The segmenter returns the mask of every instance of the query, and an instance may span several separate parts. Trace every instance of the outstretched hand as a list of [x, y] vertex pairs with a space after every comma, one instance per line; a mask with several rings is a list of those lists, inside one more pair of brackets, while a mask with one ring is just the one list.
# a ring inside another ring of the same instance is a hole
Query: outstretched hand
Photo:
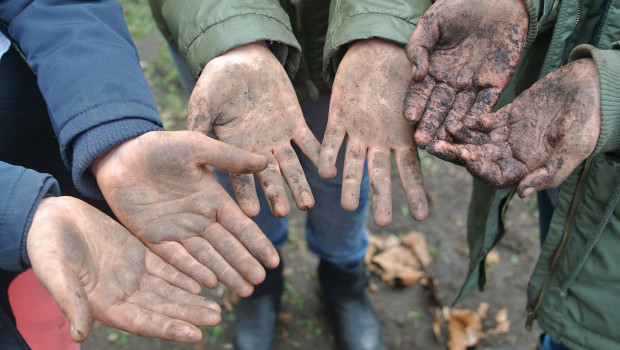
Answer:
[[91, 167], [104, 197], [122, 224], [152, 250], [165, 260], [206, 287], [213, 288], [219, 281], [241, 296], [251, 295], [254, 286], [264, 280], [265, 272], [261, 264], [274, 269], [279, 263], [279, 257], [273, 245], [261, 231], [240, 209], [215, 179], [209, 165], [235, 173], [249, 173], [262, 171], [268, 162], [262, 157], [212, 139], [199, 133], [187, 131], [170, 132], [150, 132], [124, 143], [97, 159]]
[[334, 82], [327, 125], [320, 156], [319, 173], [323, 178], [333, 178], [338, 174], [335, 165], [337, 155], [345, 136], [347, 136], [341, 203], [345, 210], [355, 210], [359, 203], [360, 188], [365, 161], [367, 157], [375, 223], [383, 227], [390, 223], [392, 211], [391, 190], [391, 149], [394, 151], [403, 187], [406, 193], [411, 215], [417, 220], [422, 220], [427, 216], [428, 210], [421, 169], [417, 149], [411, 136], [413, 129], [402, 116], [402, 105], [408, 83], [411, 77], [410, 66], [405, 55], [404, 49], [394, 44], [377, 39], [360, 40], [351, 45], [339, 66]]
[[404, 112], [405, 118], [416, 127], [415, 136], [416, 144], [423, 149], [434, 138], [447, 139], [444, 125], [459, 121], [466, 115], [476, 115], [490, 112], [516, 69], [523, 50], [529, 18], [523, 0], [454, 0], [436, 2], [420, 19], [406, 49], [407, 55], [413, 66], [413, 79], [407, 93]]
[[199, 285], [151, 252], [138, 240], [114, 220], [80, 200], [70, 197], [52, 197], [41, 200], [34, 215], [27, 239], [27, 251], [36, 276], [48, 290], [70, 321], [72, 337], [76, 342], [84, 341], [89, 334], [93, 317], [115, 328], [144, 336], [183, 342], [197, 343], [203, 336], [197, 327], [217, 325], [220, 321], [220, 308], [218, 304], [197, 295], [200, 291]]
[[495, 187], [508, 187], [518, 184], [518, 194], [523, 197], [546, 188], [556, 187], [569, 176], [576, 167], [592, 153], [599, 138], [601, 125], [600, 90], [596, 66], [591, 57], [575, 61], [551, 73], [524, 92], [511, 103], [495, 113], [464, 118], [463, 124], [457, 123], [448, 127], [447, 131], [458, 144], [449, 143], [441, 140], [431, 142], [427, 148], [428, 152], [445, 160], [464, 165], [473, 176]]
[[[264, 156], [268, 159], [269, 164], [266, 170], [256, 174], [274, 215], [281, 217], [288, 215], [290, 209], [282, 177], [283, 176], [298, 207], [302, 210], [310, 210], [314, 205], [314, 199], [298, 158], [291, 144], [295, 142], [314, 164], [318, 164], [320, 145], [306, 124], [295, 91], [284, 69], [264, 43], [253, 43], [230, 50], [210, 61], [205, 67], [193, 91], [188, 106], [188, 129], [208, 135], [212, 132], [218, 140]], [[230, 174], [231, 183], [241, 209], [250, 217], [257, 215], [260, 209], [253, 176]]]

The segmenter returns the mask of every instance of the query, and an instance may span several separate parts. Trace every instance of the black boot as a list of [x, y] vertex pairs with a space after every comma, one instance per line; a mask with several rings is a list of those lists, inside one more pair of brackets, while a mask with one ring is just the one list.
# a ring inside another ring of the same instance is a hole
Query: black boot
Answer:
[[384, 348], [379, 321], [365, 290], [368, 280], [368, 275], [362, 263], [353, 269], [344, 269], [322, 259], [319, 265], [318, 274], [324, 300], [328, 309], [331, 319], [334, 323], [337, 342], [340, 348], [344, 350], [380, 350]]
[[283, 287], [283, 264], [281, 259], [280, 265], [276, 268], [272, 270], [266, 270], [266, 278], [262, 283], [256, 286], [253, 293], [250, 297], [241, 299], [237, 307], [233, 337], [233, 342], [235, 350], [270, 350], [275, 346], [277, 319]]

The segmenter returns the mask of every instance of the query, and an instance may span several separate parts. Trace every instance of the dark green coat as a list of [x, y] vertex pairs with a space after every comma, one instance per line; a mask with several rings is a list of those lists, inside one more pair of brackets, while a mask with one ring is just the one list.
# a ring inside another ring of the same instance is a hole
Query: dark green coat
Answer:
[[346, 50], [347, 44], [355, 40], [376, 37], [391, 41], [405, 46], [419, 18], [431, 4], [431, 0], [400, 0], [382, 1], [360, 0], [294, 0], [289, 1], [271, 0], [150, 0], [151, 7], [160, 28], [169, 41], [173, 43], [187, 62], [192, 73], [197, 77], [211, 59], [232, 48], [245, 44], [260, 41], [273, 42], [271, 49], [291, 77], [295, 77], [296, 87], [301, 87], [303, 94], [315, 97], [327, 93], [338, 65]]
[[[555, 339], [572, 349], [620, 349], [620, 207], [618, 203], [620, 195], [620, 53], [620, 0], [606, 1], [567, 0], [555, 2], [546, 0], [540, 3], [540, 19], [537, 36], [531, 48], [526, 52], [514, 77], [502, 96], [497, 108], [508, 103], [537, 80], [571, 60], [586, 57], [594, 57], [600, 77], [602, 119], [601, 135], [593, 154], [562, 183], [548, 235], [529, 283], [527, 309], [529, 320], [537, 319], [541, 327]], [[486, 255], [504, 234], [503, 215], [516, 189], [494, 190], [475, 181], [468, 217], [468, 240], [470, 247], [470, 272], [457, 301], [462, 299], [477, 287], [482, 288], [485, 282], [484, 260]]]

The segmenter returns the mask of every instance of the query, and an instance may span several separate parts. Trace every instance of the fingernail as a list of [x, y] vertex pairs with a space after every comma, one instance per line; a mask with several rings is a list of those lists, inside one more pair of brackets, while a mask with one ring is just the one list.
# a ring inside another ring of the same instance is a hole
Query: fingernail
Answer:
[[534, 193], [535, 191], [535, 189], [531, 187], [528, 187], [524, 189], [522, 193], [522, 197], [526, 197]]
[[303, 191], [301, 194], [301, 200], [302, 204], [306, 209], [307, 210], [311, 209], [314, 203], [314, 199], [312, 195], [308, 192], [307, 191]]

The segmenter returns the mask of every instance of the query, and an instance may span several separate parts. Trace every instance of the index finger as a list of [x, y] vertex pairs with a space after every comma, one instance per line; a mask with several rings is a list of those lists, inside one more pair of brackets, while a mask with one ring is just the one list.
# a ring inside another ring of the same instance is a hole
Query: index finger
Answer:
[[415, 29], [410, 38], [406, 47], [406, 55], [413, 67], [413, 79], [416, 81], [421, 81], [427, 75], [429, 67], [429, 56], [440, 36], [438, 21], [429, 21], [426, 15], [423, 15], [417, 24]]

